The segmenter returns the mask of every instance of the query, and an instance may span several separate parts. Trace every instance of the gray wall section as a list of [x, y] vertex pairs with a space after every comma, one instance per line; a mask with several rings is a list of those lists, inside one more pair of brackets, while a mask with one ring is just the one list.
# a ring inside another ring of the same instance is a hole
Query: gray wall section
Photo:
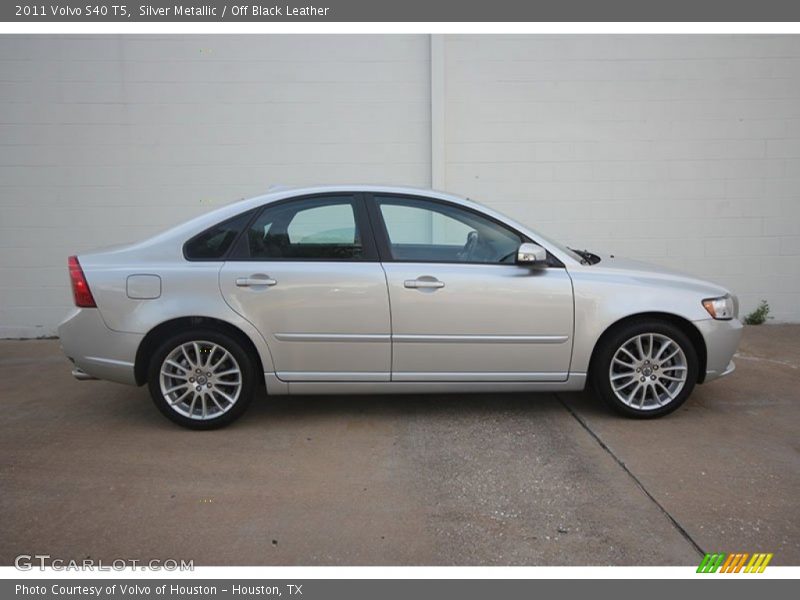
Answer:
[[146, 36], [0, 36], [0, 337], [51, 335], [71, 304], [65, 257], [92, 247], [136, 240], [222, 203], [265, 192], [270, 185], [351, 182], [428, 185], [430, 178], [429, 36]]
[[797, 321], [800, 317], [800, 36], [644, 36], [452, 36], [445, 41], [445, 176], [443, 188], [490, 202], [494, 207], [576, 247], [589, 247], [663, 264], [724, 284], [739, 294], [744, 311], [752, 310], [762, 298], [769, 300], [775, 319]]
[[[766, 297], [779, 320], [800, 319], [800, 36], [449, 36], [433, 46], [428, 36], [168, 36], [2, 36], [0, 46], [0, 337], [50, 335], [71, 304], [65, 256], [98, 246], [135, 240], [221, 203], [264, 192], [269, 185], [355, 182], [429, 185], [434, 171], [437, 186], [476, 198], [573, 244], [604, 249], [677, 267], [719, 281], [740, 293], [746, 310]], [[432, 99], [431, 48], [436, 55]], [[437, 115], [437, 134], [432, 136], [431, 113]]]

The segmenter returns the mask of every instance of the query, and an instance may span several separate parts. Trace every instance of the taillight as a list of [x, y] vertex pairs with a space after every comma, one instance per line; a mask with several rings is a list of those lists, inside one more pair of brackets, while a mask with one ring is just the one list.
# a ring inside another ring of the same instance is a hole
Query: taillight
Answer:
[[75, 305], [79, 307], [97, 307], [84, 274], [84, 273], [76, 256], [70, 256], [68, 259], [68, 264], [71, 282]]

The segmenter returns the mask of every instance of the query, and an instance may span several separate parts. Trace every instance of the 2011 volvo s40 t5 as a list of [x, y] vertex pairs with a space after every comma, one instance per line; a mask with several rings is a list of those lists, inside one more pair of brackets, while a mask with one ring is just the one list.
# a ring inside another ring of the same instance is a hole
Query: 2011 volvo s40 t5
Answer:
[[320, 394], [545, 391], [582, 390], [588, 383], [612, 408], [630, 417], [656, 417], [673, 411], [683, 403], [696, 385], [730, 373], [742, 329], [735, 295], [715, 284], [640, 262], [567, 248], [480, 204], [447, 194], [400, 187], [329, 186], [277, 192], [225, 206], [142, 242], [70, 257], [69, 268], [76, 307], [58, 329], [63, 350], [75, 365], [74, 376], [147, 386], [158, 409], [177, 424], [200, 429], [226, 425], [241, 415], [263, 384], [267, 394]]

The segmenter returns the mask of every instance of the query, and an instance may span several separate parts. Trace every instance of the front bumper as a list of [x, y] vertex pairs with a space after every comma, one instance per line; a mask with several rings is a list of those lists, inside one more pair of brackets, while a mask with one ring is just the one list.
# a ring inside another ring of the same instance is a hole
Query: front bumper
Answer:
[[735, 368], [732, 359], [738, 348], [742, 335], [744, 325], [737, 319], [725, 321], [710, 319], [705, 319], [693, 322], [705, 341], [707, 356], [705, 377], [702, 382], [709, 382], [733, 372]]
[[58, 330], [62, 351], [76, 365], [76, 370], [93, 378], [102, 379], [136, 386], [134, 370], [136, 352], [144, 336], [139, 334], [119, 332], [108, 329], [97, 308], [75, 308], [59, 326]]
[[735, 362], [731, 361], [730, 362], [726, 368], [719, 376], [719, 377], [723, 377], [728, 375], [734, 372], [736, 368]]

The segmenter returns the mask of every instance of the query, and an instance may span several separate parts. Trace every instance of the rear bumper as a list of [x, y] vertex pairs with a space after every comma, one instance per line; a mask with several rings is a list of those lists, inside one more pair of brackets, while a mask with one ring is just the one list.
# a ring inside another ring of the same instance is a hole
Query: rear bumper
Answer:
[[97, 378], [85, 372], [77, 367], [72, 370], [72, 374], [74, 378], [80, 381], [96, 380]]
[[733, 372], [735, 367], [732, 359], [737, 350], [742, 336], [743, 326], [739, 320], [722, 321], [711, 319], [694, 322], [704, 339], [707, 352], [706, 370], [704, 382], [709, 382]]
[[[134, 371], [135, 356], [143, 335], [113, 331], [106, 326], [97, 308], [75, 308], [58, 327], [62, 351], [75, 365], [78, 371], [93, 378], [102, 379], [136, 386]], [[83, 375], [78, 379], [87, 379]]]

